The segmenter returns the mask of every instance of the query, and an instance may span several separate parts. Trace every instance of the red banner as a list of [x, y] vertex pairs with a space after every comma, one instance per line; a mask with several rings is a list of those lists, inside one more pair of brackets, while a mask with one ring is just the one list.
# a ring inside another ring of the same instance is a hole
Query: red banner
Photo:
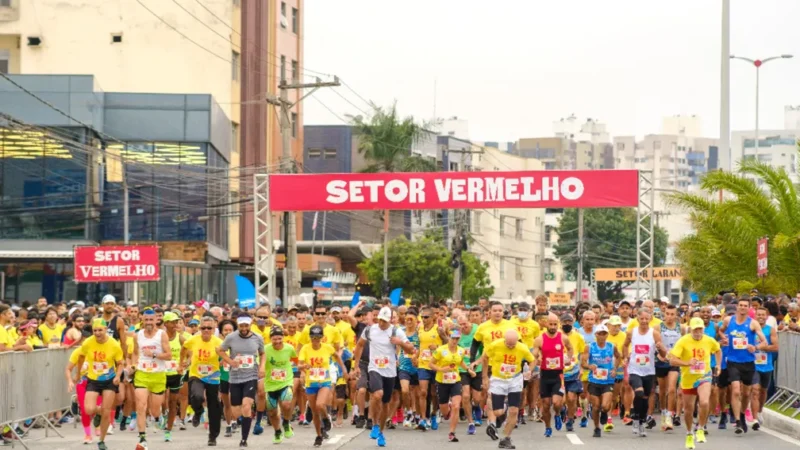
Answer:
[[159, 280], [160, 274], [160, 266], [159, 249], [157, 245], [130, 245], [126, 246], [78, 246], [74, 248], [74, 282], [114, 282], [137, 281], [152, 281]]
[[757, 273], [758, 277], [763, 277], [767, 275], [768, 271], [768, 238], [762, 238], [757, 241]]
[[638, 170], [593, 170], [587, 171], [456, 172], [311, 174], [276, 174], [270, 176], [270, 210], [275, 211], [399, 210], [514, 208], [567, 208], [634, 207], [638, 205]]

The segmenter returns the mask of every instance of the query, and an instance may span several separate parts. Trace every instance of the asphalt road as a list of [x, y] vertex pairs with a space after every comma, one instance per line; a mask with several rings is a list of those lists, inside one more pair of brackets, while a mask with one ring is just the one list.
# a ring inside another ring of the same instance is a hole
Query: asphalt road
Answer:
[[[575, 432], [555, 431], [551, 438], [544, 438], [544, 426], [539, 423], [530, 423], [515, 430], [511, 438], [518, 449], [542, 448], [543, 443], [550, 450], [569, 450], [575, 446], [587, 445], [599, 450], [613, 450], [643, 446], [650, 450], [683, 449], [685, 436], [683, 429], [666, 433], [652, 429], [646, 438], [632, 436], [631, 428], [618, 424], [616, 429], [600, 438], [592, 438], [592, 428], [576, 428]], [[386, 431], [387, 448], [406, 448], [415, 449], [433, 448], [439, 445], [467, 450], [497, 448], [499, 442], [490, 440], [485, 433], [485, 427], [479, 427], [475, 435], [467, 436], [466, 425], [461, 424], [457, 430], [458, 443], [449, 443], [447, 439], [448, 429], [443, 426], [437, 431], [421, 431], [400, 428]], [[762, 448], [772, 450], [799, 450], [800, 442], [764, 428], [760, 431], [750, 431], [741, 437], [735, 436], [732, 429], [722, 431], [711, 425], [707, 444], [697, 444], [697, 450], [750, 450], [754, 448]], [[44, 439], [25, 442], [31, 450], [63, 450], [94, 449], [94, 446], [84, 446], [82, 442], [82, 430], [74, 428], [71, 424], [59, 429], [64, 438], [52, 435], [45, 439], [43, 430], [34, 430], [31, 437]], [[173, 442], [165, 443], [161, 432], [148, 431], [149, 449], [192, 450], [206, 448], [207, 436], [203, 428], [194, 429], [190, 427], [185, 431], [173, 431]], [[347, 425], [331, 430], [331, 438], [321, 448], [330, 450], [342, 448], [353, 449], [377, 448], [375, 441], [369, 439], [369, 432]], [[270, 429], [260, 436], [250, 436], [249, 448], [260, 448], [264, 447], [306, 449], [312, 448], [315, 435], [312, 427], [295, 427], [296, 435], [278, 446], [273, 446]], [[118, 432], [107, 438], [106, 442], [110, 450], [121, 449], [133, 450], [138, 441], [136, 432]], [[217, 448], [226, 449], [238, 448], [238, 436], [229, 438], [219, 437]]]

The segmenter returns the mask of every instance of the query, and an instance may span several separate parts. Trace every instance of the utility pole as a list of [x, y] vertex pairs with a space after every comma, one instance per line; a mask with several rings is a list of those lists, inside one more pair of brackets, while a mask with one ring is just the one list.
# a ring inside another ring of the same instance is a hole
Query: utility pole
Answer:
[[578, 238], [577, 251], [578, 255], [577, 278], [577, 283], [576, 304], [581, 302], [583, 299], [582, 295], [583, 283], [584, 242], [584, 209], [578, 209]]
[[[294, 173], [296, 169], [296, 161], [292, 158], [291, 141], [293, 137], [293, 124], [291, 118], [291, 109], [318, 89], [322, 87], [335, 87], [341, 85], [337, 76], [332, 82], [323, 82], [318, 77], [315, 83], [298, 83], [294, 81], [288, 84], [281, 73], [282, 78], [279, 85], [280, 95], [277, 100], [272, 95], [267, 95], [267, 102], [279, 107], [280, 124], [282, 139], [282, 154], [280, 167], [282, 173]], [[286, 239], [284, 245], [286, 258], [283, 276], [285, 289], [282, 297], [284, 306], [289, 306], [288, 299], [298, 296], [300, 288], [300, 276], [297, 262], [296, 217], [294, 212], [284, 212], [283, 221]], [[289, 100], [288, 90], [302, 90], [311, 89], [292, 104]]]
[[390, 285], [389, 286], [388, 269], [388, 260], [389, 262], [388, 254], [389, 236], [390, 212], [388, 209], [384, 211], [384, 216], [383, 223], [384, 221], [383, 238], [383, 279], [381, 292], [384, 297], [388, 297]]
[[[465, 210], [453, 210], [453, 219], [455, 223], [455, 232], [452, 241], [452, 251], [451, 266], [454, 270], [453, 283], [453, 292], [452, 299], [454, 302], [462, 300], [462, 278], [464, 267], [462, 259], [462, 254], [468, 247], [466, 234], [467, 230], [466, 223], [469, 217]], [[484, 150], [474, 151], [470, 149], [451, 150], [445, 146], [444, 150], [447, 154], [454, 153], [460, 154], [460, 168], [463, 172], [466, 167], [465, 155], [477, 153], [482, 154]]]

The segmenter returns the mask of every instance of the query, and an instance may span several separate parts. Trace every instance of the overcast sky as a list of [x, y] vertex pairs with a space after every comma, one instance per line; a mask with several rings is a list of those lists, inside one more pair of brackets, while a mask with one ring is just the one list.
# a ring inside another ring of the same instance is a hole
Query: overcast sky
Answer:
[[[561, 0], [505, 0], [500, 3], [474, 0], [305, 0], [305, 68], [338, 75], [362, 97], [384, 106], [396, 99], [401, 112], [426, 121], [435, 116], [467, 118], [472, 140], [512, 141], [524, 137], [552, 135], [552, 122], [573, 112], [580, 118], [593, 117], [606, 123], [611, 135], [641, 135], [660, 132], [662, 117], [675, 114], [697, 114], [703, 119], [703, 134], [712, 137], [719, 136], [719, 99], [721, 0]], [[798, 54], [795, 59], [774, 61], [761, 68], [761, 128], [783, 128], [783, 105], [800, 104], [800, 0], [731, 0], [731, 53], [759, 59], [784, 53]], [[731, 61], [731, 129], [754, 128], [755, 68], [741, 61]], [[336, 124], [342, 122], [311, 97], [305, 101], [305, 124]], [[313, 95], [342, 118], [360, 111], [328, 89]], [[336, 90], [359, 109], [369, 108], [345, 86]]]

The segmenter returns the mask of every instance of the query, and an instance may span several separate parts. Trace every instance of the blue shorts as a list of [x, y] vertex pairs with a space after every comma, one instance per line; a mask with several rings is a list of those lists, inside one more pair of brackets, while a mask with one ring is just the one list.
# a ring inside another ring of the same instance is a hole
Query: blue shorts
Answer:
[[417, 372], [419, 381], [427, 381], [434, 380], [436, 372], [432, 370], [419, 368], [418, 367]]
[[567, 393], [573, 393], [578, 394], [583, 393], [583, 386], [582, 382], [578, 379], [564, 382], [564, 386]]
[[331, 389], [333, 384], [329, 381], [326, 382], [320, 383], [312, 383], [311, 386], [306, 387], [305, 390], [307, 395], [316, 395], [319, 391], [321, 389], [326, 388]]

